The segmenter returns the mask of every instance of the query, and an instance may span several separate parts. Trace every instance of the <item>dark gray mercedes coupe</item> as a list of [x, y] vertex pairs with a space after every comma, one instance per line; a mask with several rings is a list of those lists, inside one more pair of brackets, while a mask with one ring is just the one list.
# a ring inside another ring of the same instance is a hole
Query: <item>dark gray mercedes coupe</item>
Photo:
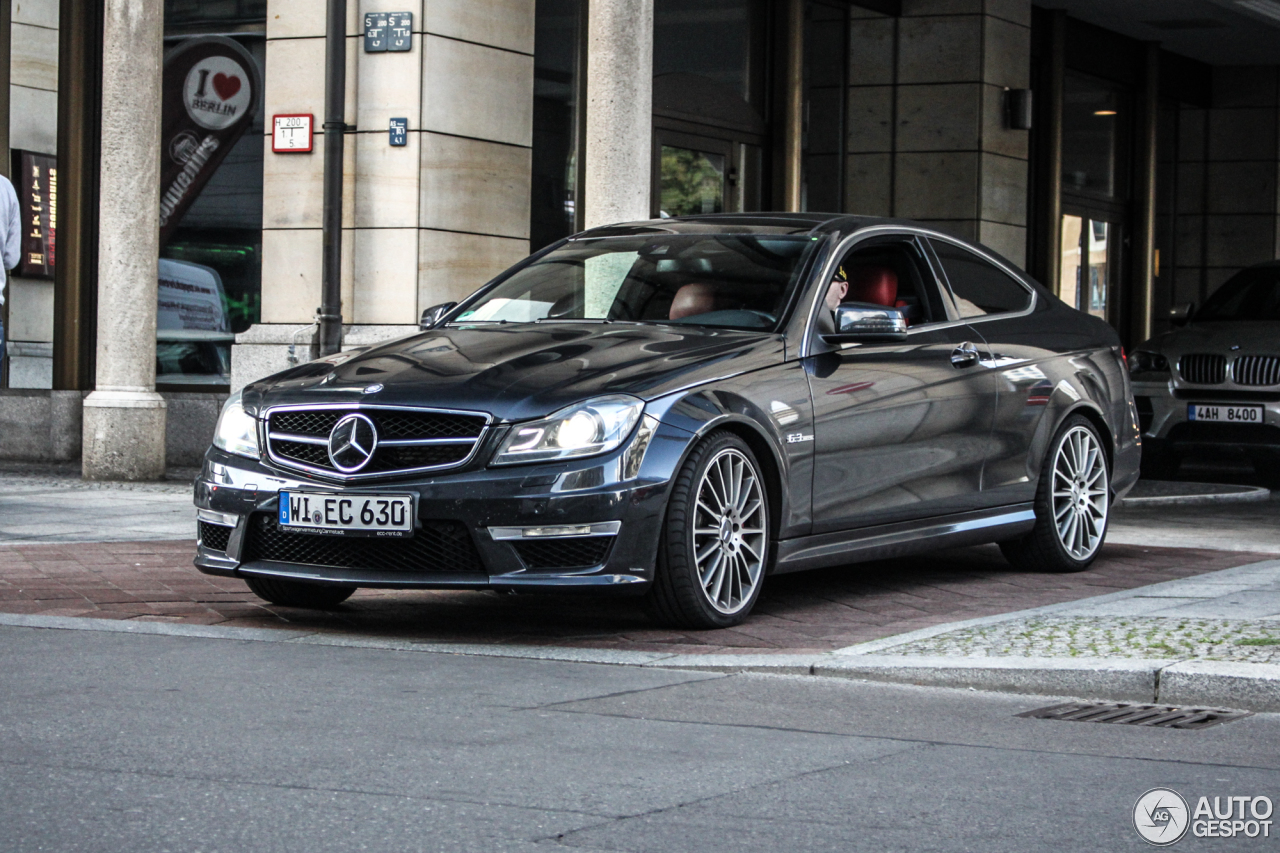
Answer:
[[259, 596], [281, 605], [333, 608], [359, 587], [582, 591], [641, 594], [661, 621], [693, 628], [729, 627], [747, 618], [769, 575], [960, 545], [997, 542], [1016, 567], [1073, 572], [1089, 567], [1105, 538], [1110, 507], [1137, 479], [1140, 453], [1138, 422], [1120, 341], [1109, 325], [1073, 309], [991, 251], [910, 222], [817, 214], [704, 215], [587, 230], [527, 258], [462, 302], [425, 311], [421, 333], [363, 351], [321, 359], [250, 384], [226, 403], [196, 486], [200, 571], [243, 578]]

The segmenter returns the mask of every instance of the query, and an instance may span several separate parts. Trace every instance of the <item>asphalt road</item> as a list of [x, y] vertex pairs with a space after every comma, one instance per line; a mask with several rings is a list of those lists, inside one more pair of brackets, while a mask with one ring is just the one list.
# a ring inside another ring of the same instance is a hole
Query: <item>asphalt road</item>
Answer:
[[[1188, 798], [1265, 795], [1280, 801], [1280, 715], [1259, 715], [1205, 730], [1187, 731], [1025, 719], [1014, 715], [1055, 700], [820, 679], [655, 671], [628, 667], [260, 642], [0, 627], [0, 851], [487, 851], [791, 851], [1146, 850], [1130, 821], [1136, 798], [1154, 786], [1170, 786]], [[1272, 839], [1183, 839], [1176, 849], [1267, 850], [1280, 842]]]

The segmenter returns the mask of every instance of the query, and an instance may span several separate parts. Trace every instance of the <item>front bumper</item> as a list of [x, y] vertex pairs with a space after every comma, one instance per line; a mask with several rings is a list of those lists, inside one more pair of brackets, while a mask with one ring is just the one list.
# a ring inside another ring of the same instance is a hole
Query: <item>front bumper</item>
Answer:
[[[1183, 456], [1205, 453], [1224, 452], [1251, 455], [1280, 455], [1280, 394], [1270, 394], [1253, 389], [1234, 389], [1224, 386], [1209, 388], [1183, 387], [1171, 382], [1133, 382], [1133, 389], [1146, 452], [1170, 452]], [[1198, 404], [1263, 406], [1265, 421], [1261, 424], [1245, 424], [1191, 421], [1188, 416], [1189, 405]]]
[[[661, 424], [649, 443], [637, 476], [623, 480], [623, 461], [628, 445], [603, 457], [553, 464], [495, 468], [472, 465], [465, 470], [351, 486], [324, 482], [210, 448], [194, 490], [201, 532], [194, 565], [204, 573], [237, 577], [263, 576], [361, 587], [418, 588], [594, 590], [636, 594], [644, 591], [652, 577], [671, 477], [692, 435]], [[418, 497], [415, 536], [411, 539], [355, 539], [284, 532], [276, 524], [279, 491], [300, 489], [312, 492], [413, 493]], [[523, 537], [519, 531], [535, 527], [540, 536]]]

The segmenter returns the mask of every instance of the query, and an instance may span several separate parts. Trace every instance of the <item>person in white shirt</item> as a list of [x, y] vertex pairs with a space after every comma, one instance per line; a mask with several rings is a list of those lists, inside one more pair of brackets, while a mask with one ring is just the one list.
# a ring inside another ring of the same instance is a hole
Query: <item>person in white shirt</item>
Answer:
[[[21, 249], [21, 228], [19, 202], [12, 183], [0, 174], [0, 307], [5, 303], [8, 271], [17, 266]], [[6, 340], [2, 314], [0, 317], [0, 367], [3, 366], [6, 349], [5, 344]]]

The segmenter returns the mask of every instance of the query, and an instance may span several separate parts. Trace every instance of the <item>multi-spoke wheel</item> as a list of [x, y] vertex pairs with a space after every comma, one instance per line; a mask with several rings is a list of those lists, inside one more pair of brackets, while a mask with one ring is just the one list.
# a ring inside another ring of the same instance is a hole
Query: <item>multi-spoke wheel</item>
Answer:
[[769, 536], [769, 517], [766, 487], [758, 464], [750, 449], [732, 433], [715, 433], [695, 449], [680, 471], [670, 498], [654, 583], [649, 594], [649, 606], [663, 622], [693, 628], [727, 627], [743, 622], [757, 599], [767, 567]]
[[1000, 543], [1003, 553], [1016, 566], [1025, 570], [1071, 572], [1084, 570], [1092, 563], [1105, 538], [1109, 516], [1111, 491], [1107, 454], [1096, 428], [1084, 416], [1074, 415], [1061, 424], [1051, 443], [1041, 474], [1034, 506], [1036, 522], [1032, 531], [1019, 539]]

